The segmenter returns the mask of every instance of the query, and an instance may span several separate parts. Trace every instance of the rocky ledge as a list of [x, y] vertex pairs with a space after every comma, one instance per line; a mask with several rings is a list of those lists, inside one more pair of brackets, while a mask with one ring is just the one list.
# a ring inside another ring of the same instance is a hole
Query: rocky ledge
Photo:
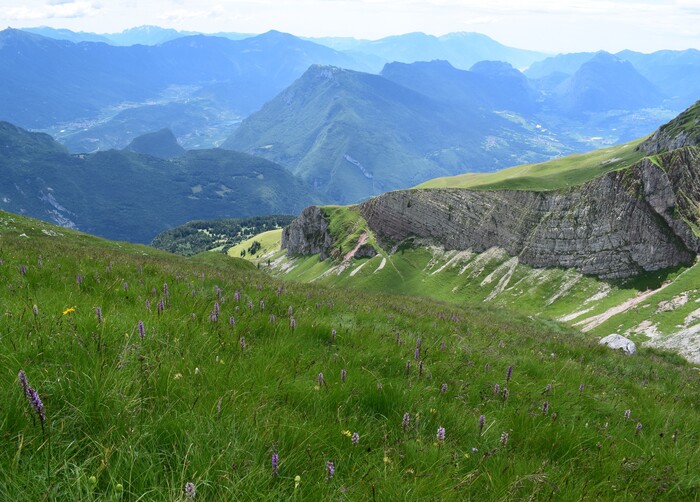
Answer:
[[[563, 190], [544, 192], [509, 190], [423, 189], [390, 192], [360, 204], [359, 210], [380, 242], [389, 246], [413, 237], [433, 242], [447, 249], [482, 252], [492, 247], [500, 247], [523, 263], [536, 267], [556, 267], [573, 268], [582, 273], [608, 279], [629, 277], [640, 273], [693, 263], [700, 250], [700, 239], [696, 233], [700, 223], [700, 149], [687, 147], [641, 161], [628, 169], [611, 172], [582, 185]], [[312, 207], [306, 209], [283, 233], [282, 247], [290, 254], [320, 254], [322, 259], [329, 256], [333, 241], [328, 231], [328, 222], [320, 209]]]

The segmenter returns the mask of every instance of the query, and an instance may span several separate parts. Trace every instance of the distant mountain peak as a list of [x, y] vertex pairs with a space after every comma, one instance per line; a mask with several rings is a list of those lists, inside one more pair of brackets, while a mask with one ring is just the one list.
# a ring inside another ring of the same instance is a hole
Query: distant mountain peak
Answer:
[[137, 137], [124, 149], [127, 151], [149, 155], [160, 158], [168, 159], [180, 156], [186, 152], [178, 142], [172, 131], [168, 127], [158, 131], [145, 134]]

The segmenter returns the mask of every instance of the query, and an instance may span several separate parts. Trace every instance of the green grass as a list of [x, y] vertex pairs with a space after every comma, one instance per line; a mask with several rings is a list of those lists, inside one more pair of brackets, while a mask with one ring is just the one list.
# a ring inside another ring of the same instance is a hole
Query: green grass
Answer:
[[[464, 308], [428, 300], [277, 281], [238, 260], [212, 253], [187, 259], [144, 247], [106, 241], [0, 212], [0, 411], [0, 500], [182, 500], [184, 483], [194, 482], [198, 500], [377, 500], [556, 499], [693, 500], [700, 496], [700, 416], [696, 410], [700, 380], [697, 372], [675, 355], [645, 350], [632, 359], [607, 350], [564, 326], [485, 306]], [[21, 368], [42, 399], [47, 417], [43, 429], [24, 396], [16, 375]], [[271, 453], [279, 453], [279, 476], [271, 475]], [[509, 388], [507, 400], [493, 393], [494, 384]], [[446, 428], [445, 444], [437, 444], [436, 431], [439, 426]], [[326, 479], [326, 461], [335, 462], [335, 477]], [[345, 431], [360, 433], [355, 447]], [[221, 310], [216, 321], [210, 319], [217, 301]], [[403, 413], [409, 413], [410, 425], [402, 428]], [[136, 325], [145, 324], [145, 337], [141, 339]], [[512, 379], [506, 381], [507, 368], [513, 365]], [[165, 310], [158, 314], [158, 301], [164, 300]], [[290, 327], [289, 308], [296, 327]], [[414, 357], [420, 339], [419, 361]]]
[[456, 176], [433, 179], [417, 186], [416, 188], [464, 188], [487, 189], [552, 190], [578, 185], [611, 171], [628, 167], [643, 158], [644, 154], [634, 149], [643, 140], [636, 140], [625, 144], [581, 154], [571, 155], [542, 163], [521, 165], [491, 173], [468, 173]]

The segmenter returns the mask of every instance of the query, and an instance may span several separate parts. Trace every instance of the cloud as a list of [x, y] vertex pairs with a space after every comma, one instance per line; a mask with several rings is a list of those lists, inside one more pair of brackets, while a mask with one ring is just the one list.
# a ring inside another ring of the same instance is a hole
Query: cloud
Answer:
[[36, 7], [26, 7], [26, 6], [11, 8], [5, 11], [3, 18], [9, 20], [19, 21], [51, 19], [63, 19], [88, 17], [94, 15], [100, 8], [89, 1], [80, 0], [76, 1], [68, 0], [58, 1], [54, 0], [48, 4]]

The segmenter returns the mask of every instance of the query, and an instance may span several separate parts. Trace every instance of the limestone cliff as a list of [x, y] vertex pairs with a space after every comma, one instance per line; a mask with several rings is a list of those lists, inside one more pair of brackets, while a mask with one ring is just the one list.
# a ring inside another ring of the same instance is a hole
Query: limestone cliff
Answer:
[[[611, 172], [585, 184], [562, 190], [544, 192], [507, 190], [430, 189], [395, 191], [370, 199], [358, 207], [379, 242], [394, 244], [412, 237], [428, 240], [449, 249], [480, 252], [498, 246], [522, 262], [537, 267], [563, 267], [607, 279], [628, 277], [644, 272], [691, 263], [700, 251], [700, 239], [697, 233], [700, 223], [700, 149], [688, 147], [641, 161], [628, 169]], [[307, 208], [295, 222], [285, 230], [282, 247], [294, 254], [322, 254], [322, 258], [328, 256], [332, 240], [327, 230], [328, 224], [319, 208]]]

